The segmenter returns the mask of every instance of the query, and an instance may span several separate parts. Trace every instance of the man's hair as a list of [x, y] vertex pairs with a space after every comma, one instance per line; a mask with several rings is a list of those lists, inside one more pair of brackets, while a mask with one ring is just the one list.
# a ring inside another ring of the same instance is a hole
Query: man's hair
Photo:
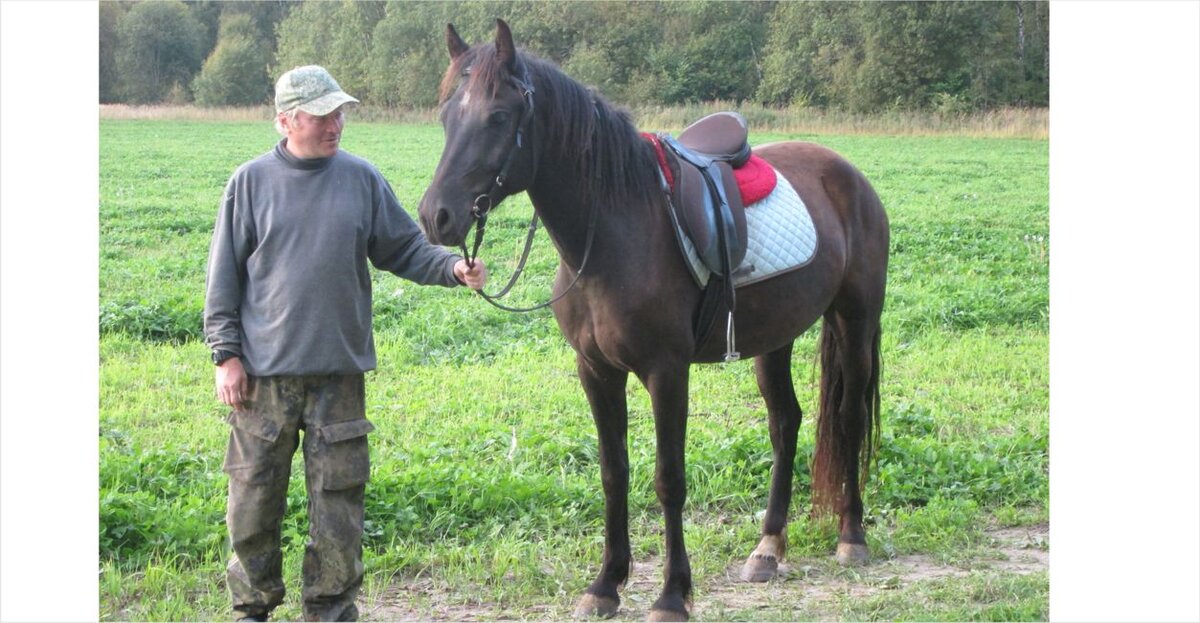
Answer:
[[294, 124], [299, 111], [298, 107], [277, 114], [275, 118], [275, 127], [278, 133], [283, 136], [287, 136], [287, 130], [280, 118], [280, 114], [286, 116], [290, 124]]

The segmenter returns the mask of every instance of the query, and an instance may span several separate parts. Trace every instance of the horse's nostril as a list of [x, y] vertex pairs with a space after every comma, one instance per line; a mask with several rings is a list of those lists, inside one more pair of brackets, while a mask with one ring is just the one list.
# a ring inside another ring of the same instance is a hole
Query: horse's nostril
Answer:
[[445, 209], [439, 209], [436, 214], [435, 219], [435, 226], [439, 231], [444, 229], [449, 223], [451, 219], [450, 216], [449, 211]]

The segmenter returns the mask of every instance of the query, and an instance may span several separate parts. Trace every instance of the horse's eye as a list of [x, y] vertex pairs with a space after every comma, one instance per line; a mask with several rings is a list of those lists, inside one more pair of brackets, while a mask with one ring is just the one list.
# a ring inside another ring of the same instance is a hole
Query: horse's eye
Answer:
[[499, 110], [492, 113], [489, 117], [489, 124], [493, 126], [497, 126], [505, 124], [509, 118], [509, 113], [503, 110]]

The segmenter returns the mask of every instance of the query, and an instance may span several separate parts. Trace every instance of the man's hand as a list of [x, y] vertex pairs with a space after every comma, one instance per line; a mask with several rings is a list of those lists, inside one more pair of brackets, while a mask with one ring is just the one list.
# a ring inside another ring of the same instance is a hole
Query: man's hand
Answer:
[[246, 373], [239, 357], [231, 357], [215, 368], [215, 377], [217, 396], [223, 403], [240, 410], [244, 408], [248, 390], [248, 381]]
[[476, 258], [473, 266], [468, 267], [466, 260], [459, 259], [454, 266], [454, 273], [456, 278], [474, 290], [480, 290], [485, 286], [487, 278], [487, 270], [483, 260]]

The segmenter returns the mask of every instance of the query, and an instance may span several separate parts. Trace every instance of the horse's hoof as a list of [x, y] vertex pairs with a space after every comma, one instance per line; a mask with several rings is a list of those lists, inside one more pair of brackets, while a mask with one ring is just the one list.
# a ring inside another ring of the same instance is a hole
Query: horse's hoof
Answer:
[[610, 618], [616, 615], [619, 605], [619, 600], [613, 598], [594, 595], [590, 593], [585, 593], [578, 602], [573, 617], [577, 620], [581, 620], [597, 618]]
[[754, 553], [748, 558], [741, 569], [740, 578], [743, 582], [761, 583], [766, 582], [776, 577], [778, 570], [778, 561], [775, 556]]
[[844, 566], [854, 566], [865, 565], [869, 559], [869, 552], [866, 544], [843, 543], [839, 543], [836, 552], [836, 559], [838, 563]]
[[652, 608], [647, 618], [647, 622], [685, 622], [689, 620], [689, 614], [685, 611], [682, 612], [671, 610]]

